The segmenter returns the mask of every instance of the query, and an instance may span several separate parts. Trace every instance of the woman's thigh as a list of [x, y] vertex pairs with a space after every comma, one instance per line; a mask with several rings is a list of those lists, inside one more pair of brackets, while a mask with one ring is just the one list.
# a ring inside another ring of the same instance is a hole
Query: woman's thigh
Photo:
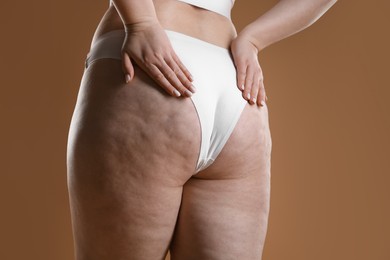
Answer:
[[171, 249], [171, 260], [189, 259], [220, 260], [234, 259], [244, 259], [248, 260], [261, 259], [267, 229], [270, 197], [270, 167], [272, 143], [268, 121], [268, 110], [266, 106], [261, 108], [247, 104], [232, 134], [221, 152], [213, 164], [193, 177], [184, 185], [182, 203], [178, 221]]
[[101, 59], [92, 63], [84, 72], [69, 132], [67, 155], [68, 185], [77, 260], [136, 259], [163, 259], [168, 249], [173, 233], [181, 201], [183, 185], [193, 173], [199, 151], [200, 137], [200, 128], [195, 109], [189, 98], [177, 98], [170, 96], [147, 77], [140, 69], [136, 67], [135, 76], [130, 84], [125, 84], [120, 60]]

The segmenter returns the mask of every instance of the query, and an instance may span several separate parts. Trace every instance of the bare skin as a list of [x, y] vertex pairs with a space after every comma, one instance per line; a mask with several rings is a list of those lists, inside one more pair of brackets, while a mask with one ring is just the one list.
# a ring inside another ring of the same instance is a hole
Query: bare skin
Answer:
[[[67, 157], [68, 173], [68, 185], [75, 245], [76, 260], [164, 259], [169, 249], [173, 260], [190, 259], [261, 259], [267, 229], [270, 194], [270, 165], [272, 144], [269, 126], [267, 105], [259, 105], [260, 101], [265, 99], [264, 87], [261, 82], [249, 83], [242, 65], [238, 70], [237, 86], [246, 81], [243, 98], [249, 93], [256, 98], [255, 102], [248, 102], [232, 134], [220, 154], [212, 165], [193, 176], [199, 151], [201, 131], [195, 108], [183, 89], [187, 88], [186, 82], [173, 83], [170, 87], [180, 89], [183, 96], [175, 97], [133, 61], [133, 74], [128, 84], [124, 80], [124, 73], [131, 73], [121, 61], [112, 59], [101, 59], [92, 63], [84, 72], [69, 133]], [[173, 0], [153, 0], [160, 25], [164, 28], [187, 34], [225, 48], [236, 48], [234, 61], [252, 69], [251, 79], [257, 70], [260, 82], [261, 75], [255, 51], [250, 47], [238, 58], [238, 46], [252, 42], [238, 41], [236, 31], [230, 21], [221, 15]], [[98, 39], [103, 33], [125, 27], [115, 8], [111, 6], [98, 26], [93, 40]], [[149, 26], [147, 30], [156, 28]]]
[[231, 137], [215, 162], [208, 168], [192, 177], [199, 151], [200, 137], [200, 128], [194, 107], [188, 98], [179, 99], [169, 96], [138, 68], [130, 87], [124, 87], [120, 62], [115, 60], [101, 60], [91, 64], [82, 82], [81, 91], [71, 129], [69, 144], [69, 187], [75, 238], [76, 259], [163, 259], [170, 246], [172, 259], [259, 259], [265, 237], [269, 204], [270, 158], [271, 142], [266, 109], [247, 105]]

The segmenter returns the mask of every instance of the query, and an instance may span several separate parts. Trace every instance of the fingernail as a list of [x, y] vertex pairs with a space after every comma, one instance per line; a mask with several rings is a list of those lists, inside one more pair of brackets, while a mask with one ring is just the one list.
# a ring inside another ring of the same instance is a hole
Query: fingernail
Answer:
[[174, 89], [173, 92], [175, 95], [175, 96], [180, 97], [181, 95], [181, 94], [178, 90]]
[[192, 92], [188, 91], [190, 90], [186, 90], [184, 91], [189, 97], [192, 96]]
[[265, 106], [265, 101], [263, 99], [261, 102], [262, 107], [263, 106]]
[[247, 96], [248, 102], [250, 99], [250, 93], [247, 93], [246, 98]]
[[242, 89], [240, 90], [244, 90], [244, 84], [242, 84], [240, 88]]
[[255, 104], [256, 102], [256, 98], [252, 98], [253, 103]]
[[125, 78], [127, 84], [131, 79], [130, 75], [128, 74], [127, 75], [126, 73]]
[[189, 77], [191, 82], [192, 80], [193, 82], [193, 76], [191, 75]]
[[194, 93], [196, 92], [196, 88], [191, 84], [189, 87], [190, 91]]

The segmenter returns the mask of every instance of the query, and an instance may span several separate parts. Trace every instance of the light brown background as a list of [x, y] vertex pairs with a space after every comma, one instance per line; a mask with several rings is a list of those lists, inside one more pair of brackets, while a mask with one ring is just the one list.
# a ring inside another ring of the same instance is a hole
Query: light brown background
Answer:
[[[268, 234], [263, 260], [390, 260], [389, 242], [390, 238], [390, 191], [389, 186], [390, 174], [390, 88], [388, 77], [390, 54], [389, 17], [390, 3], [384, 0], [368, 1], [340, 1], [311, 27], [265, 49], [260, 55], [269, 100], [270, 120], [273, 141], [271, 210]], [[84, 61], [94, 29], [108, 5], [108, 0], [59, 1], [40, 0], [36, 1], [1, 1], [0, 82], [1, 86], [0, 103], [1, 126], [0, 131], [0, 173], [0, 260], [66, 260], [73, 259], [73, 247], [66, 181], [66, 145], [68, 129], [83, 69]], [[277, 1], [238, 0], [232, 14], [238, 29], [269, 8]]]

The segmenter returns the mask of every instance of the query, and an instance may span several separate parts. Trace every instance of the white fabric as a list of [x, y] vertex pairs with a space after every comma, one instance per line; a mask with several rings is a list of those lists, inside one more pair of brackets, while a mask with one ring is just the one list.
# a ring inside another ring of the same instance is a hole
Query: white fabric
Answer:
[[[213, 163], [224, 146], [238, 121], [241, 114], [247, 102], [242, 96], [236, 84], [236, 71], [231, 54], [229, 50], [188, 35], [169, 30], [165, 30], [175, 52], [186, 67], [192, 74], [194, 79], [193, 84], [197, 91], [190, 97], [193, 103], [197, 113], [201, 130], [201, 141], [199, 155], [194, 175], [198, 172], [206, 168]], [[112, 58], [121, 60], [121, 49], [125, 35], [124, 30], [114, 30], [100, 36], [91, 48], [87, 56], [86, 63], [86, 69], [93, 62], [102, 58]]]
[[[177, 0], [183, 2], [199, 7], [218, 13], [226, 17], [230, 20], [231, 20], [231, 10], [234, 4], [234, 0]], [[109, 0], [111, 5], [112, 0]]]
[[231, 19], [231, 10], [234, 4], [234, 0], [177, 0], [179, 1], [187, 3], [196, 6], [215, 12], [220, 14], [228, 18], [229, 19]]

